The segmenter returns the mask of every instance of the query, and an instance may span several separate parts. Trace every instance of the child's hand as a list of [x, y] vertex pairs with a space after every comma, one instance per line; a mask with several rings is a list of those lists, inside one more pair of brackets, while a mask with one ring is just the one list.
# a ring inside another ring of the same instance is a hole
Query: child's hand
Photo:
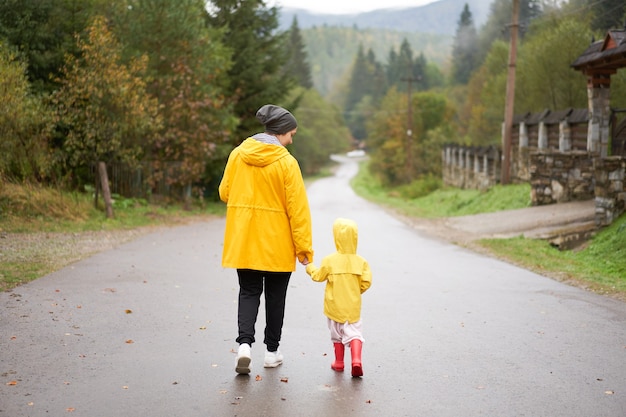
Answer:
[[308, 259], [309, 258], [306, 258], [303, 260], [299, 262], [304, 266], [308, 265], [310, 263]]

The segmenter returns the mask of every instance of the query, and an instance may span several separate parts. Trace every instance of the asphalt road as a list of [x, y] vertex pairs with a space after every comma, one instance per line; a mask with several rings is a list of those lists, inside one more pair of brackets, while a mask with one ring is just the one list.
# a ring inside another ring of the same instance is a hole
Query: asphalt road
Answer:
[[[262, 368], [263, 344], [254, 344], [251, 376], [238, 376], [234, 373], [237, 287], [235, 271], [220, 268], [223, 219], [162, 230], [97, 255], [9, 292], [0, 294], [0, 417], [45, 416], [147, 416], [151, 417], [242, 416], [392, 416], [455, 417], [494, 416], [569, 417], [622, 417], [626, 415], [626, 304], [578, 289], [422, 234], [379, 208], [355, 196], [347, 183], [358, 167], [348, 159], [333, 177], [319, 180], [309, 186], [317, 261], [334, 250], [331, 224], [336, 217], [351, 217], [359, 224], [359, 253], [369, 260], [373, 273], [373, 285], [363, 298], [364, 345], [363, 356], [364, 378], [352, 378], [349, 372], [337, 373], [330, 369], [332, 349], [322, 312], [323, 285], [311, 281], [300, 264], [290, 283], [283, 339], [284, 365], [275, 369]], [[263, 314], [257, 324], [258, 339], [262, 340]]]

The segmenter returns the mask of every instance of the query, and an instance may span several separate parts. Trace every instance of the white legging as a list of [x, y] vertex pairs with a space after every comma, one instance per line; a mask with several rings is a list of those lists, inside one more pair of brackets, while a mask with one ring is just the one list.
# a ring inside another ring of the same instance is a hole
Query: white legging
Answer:
[[360, 320], [354, 323], [344, 322], [346, 323], [340, 323], [335, 321], [331, 319], [327, 319], [328, 327], [330, 331], [331, 341], [334, 343], [342, 343], [347, 346], [353, 339], [358, 339], [364, 342], [364, 339], [362, 335], [362, 321]]

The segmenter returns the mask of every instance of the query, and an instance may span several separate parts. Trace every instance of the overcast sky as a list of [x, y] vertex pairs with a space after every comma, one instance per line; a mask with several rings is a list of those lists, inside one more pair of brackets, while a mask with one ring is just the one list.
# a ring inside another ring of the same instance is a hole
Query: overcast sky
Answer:
[[414, 7], [424, 5], [437, 0], [267, 0], [266, 4], [273, 6], [300, 8], [315, 12], [334, 14], [355, 13], [387, 8], [395, 8]]

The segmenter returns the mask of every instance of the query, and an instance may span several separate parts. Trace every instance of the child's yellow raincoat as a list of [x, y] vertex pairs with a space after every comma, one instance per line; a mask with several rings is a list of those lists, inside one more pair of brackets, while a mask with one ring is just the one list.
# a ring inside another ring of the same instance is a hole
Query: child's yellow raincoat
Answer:
[[314, 281], [320, 282], [327, 281], [325, 289], [324, 314], [333, 321], [340, 323], [354, 323], [360, 320], [361, 306], [361, 294], [370, 287], [372, 278], [371, 270], [366, 260], [356, 253], [358, 238], [358, 231], [356, 223], [351, 219], [336, 219], [333, 225], [333, 233], [337, 252], [324, 257], [319, 268], [312, 264], [307, 265], [306, 271]]

